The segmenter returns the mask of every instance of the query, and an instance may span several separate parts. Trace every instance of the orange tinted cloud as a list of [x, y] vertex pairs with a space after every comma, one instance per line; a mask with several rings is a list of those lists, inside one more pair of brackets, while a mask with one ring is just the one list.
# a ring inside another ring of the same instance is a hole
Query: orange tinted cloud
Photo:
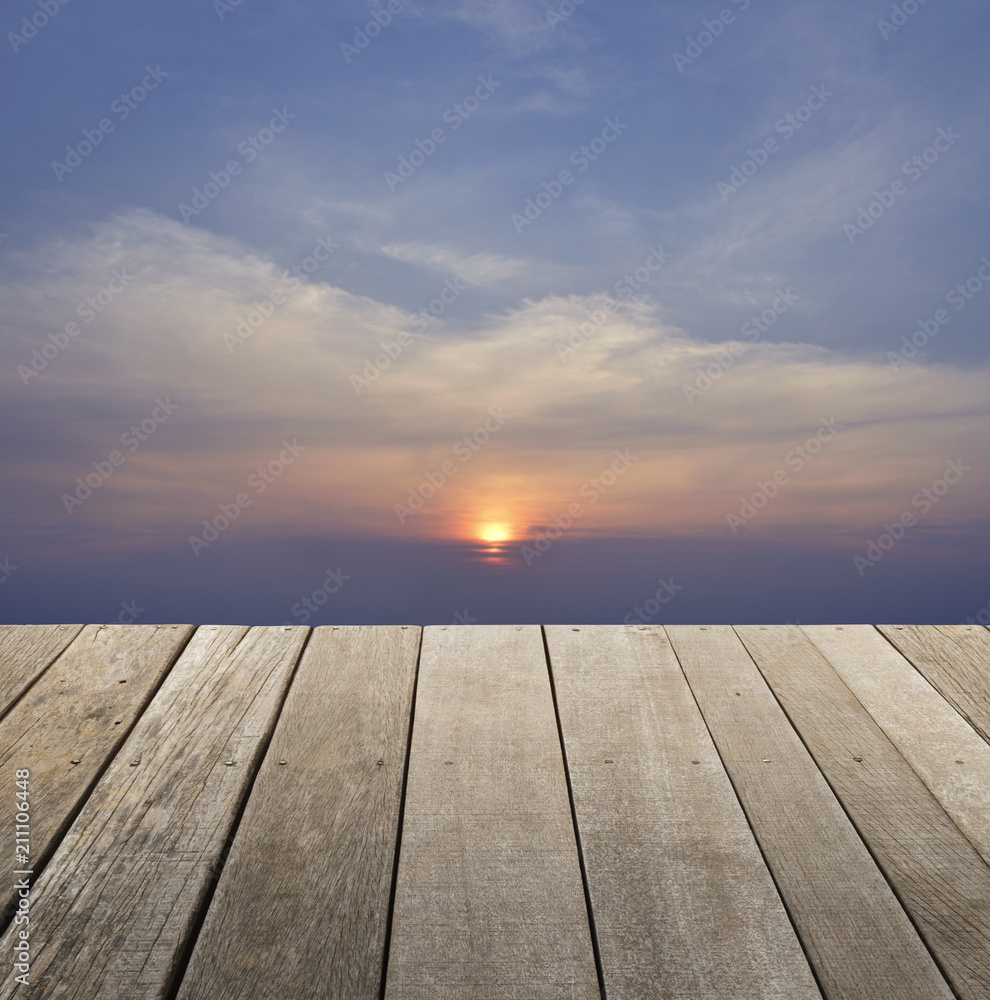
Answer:
[[[893, 370], [883, 356], [854, 356], [803, 344], [714, 344], [697, 341], [642, 302], [624, 303], [570, 354], [558, 348], [605, 298], [594, 294], [529, 300], [465, 333], [439, 319], [421, 336], [405, 311], [313, 280], [292, 291], [235, 351], [225, 339], [258, 300], [280, 286], [283, 269], [227, 241], [142, 210], [106, 221], [87, 242], [54, 245], [23, 261], [25, 279], [2, 290], [15, 330], [2, 355], [9, 374], [117, 266], [135, 275], [125, 292], [36, 379], [26, 386], [11, 381], [6, 404], [32, 416], [24, 426], [27, 452], [7, 474], [23, 519], [65, 521], [59, 498], [163, 392], [182, 407], [73, 518], [134, 533], [190, 533], [241, 492], [251, 497], [236, 528], [283, 534], [346, 533], [502, 542], [541, 530], [556, 516], [572, 516], [574, 533], [716, 535], [728, 531], [726, 517], [776, 476], [785, 478], [748, 530], [784, 526], [812, 531], [873, 526], [893, 516], [953, 458], [975, 468], [931, 516], [961, 524], [982, 516], [988, 478], [976, 461], [987, 439], [990, 371], [915, 364]], [[286, 438], [304, 448], [292, 466], [256, 493], [249, 477], [272, 462]], [[689, 400], [685, 390], [726, 351], [735, 359], [700, 396]], [[359, 394], [351, 378], [381, 353], [389, 362]], [[799, 461], [825, 420], [840, 429]], [[611, 472], [617, 450], [634, 457], [620, 476]], [[423, 501], [407, 518], [395, 513], [413, 494]], [[494, 411], [505, 416], [496, 429], [481, 433]]]

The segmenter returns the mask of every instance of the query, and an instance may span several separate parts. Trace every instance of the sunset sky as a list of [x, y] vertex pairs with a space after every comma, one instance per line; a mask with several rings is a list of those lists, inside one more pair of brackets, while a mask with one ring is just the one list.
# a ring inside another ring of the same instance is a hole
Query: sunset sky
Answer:
[[0, 172], [0, 472], [0, 620], [277, 623], [989, 621], [990, 227], [985, 49], [990, 10], [972, 3], [733, 0], [718, 3], [501, 0], [321, 4], [311, 0], [191, 0], [163, 5], [22, 0], [3, 14], [4, 155]]

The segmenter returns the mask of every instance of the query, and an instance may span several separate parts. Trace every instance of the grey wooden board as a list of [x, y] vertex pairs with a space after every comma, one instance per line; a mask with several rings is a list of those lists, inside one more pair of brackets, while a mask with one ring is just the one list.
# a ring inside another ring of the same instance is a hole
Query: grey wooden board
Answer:
[[[30, 771], [31, 854], [32, 867], [49, 856], [92, 785], [120, 745], [192, 633], [192, 626], [116, 625], [88, 625], [0, 723], [0, 785], [12, 803], [17, 769]], [[16, 894], [9, 881], [0, 890], [5, 922]]]
[[990, 996], [990, 869], [942, 808], [940, 804], [816, 648], [797, 626], [744, 627], [735, 628], [874, 856], [960, 998], [982, 1000]]
[[0, 719], [5, 715], [16, 701], [37, 677], [41, 675], [81, 631], [82, 625], [0, 625]]
[[[165, 996], [235, 816], [254, 771], [309, 628], [219, 626], [199, 628], [112, 763], [108, 767], [39, 880], [32, 895], [32, 996], [86, 1000], [156, 1000]], [[9, 976], [0, 986], [0, 998], [14, 997], [19, 987]], [[1, 952], [12, 955], [14, 924], [0, 942]]]
[[828, 660], [986, 861], [990, 863], [990, 747], [942, 696], [873, 626], [863, 625], [801, 627]]
[[180, 1000], [258, 1000], [277, 994], [299, 1000], [318, 997], [345, 1000], [379, 1000], [383, 970], [389, 905], [420, 628], [394, 626], [317, 627], [305, 651], [242, 818], [178, 996]]
[[672, 643], [828, 1000], [947, 1000], [953, 995], [895, 896], [736, 634], [727, 626], [668, 626], [666, 630]]
[[657, 627], [603, 626], [547, 626], [547, 644], [608, 1000], [651, 998], [820, 998], [821, 994], [691, 692], [663, 631]]
[[877, 626], [881, 632], [967, 720], [986, 741], [990, 744], [990, 633], [984, 627], [967, 625], [909, 625], [905, 626]]
[[386, 987], [387, 1000], [466, 1000], [539, 1000], [543, 998], [599, 998], [599, 989], [567, 787], [540, 627], [536, 626], [458, 626], [425, 628], [421, 655]]

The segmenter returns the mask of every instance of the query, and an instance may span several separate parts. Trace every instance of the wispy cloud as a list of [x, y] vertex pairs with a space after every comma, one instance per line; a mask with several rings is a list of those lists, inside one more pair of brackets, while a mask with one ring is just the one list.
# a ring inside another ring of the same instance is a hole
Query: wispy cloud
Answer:
[[524, 260], [505, 258], [489, 253], [479, 253], [463, 255], [450, 248], [436, 245], [406, 244], [390, 244], [382, 248], [383, 253], [394, 259], [452, 273], [471, 286], [495, 286], [508, 279], [517, 277], [525, 272], [527, 265]]
[[[21, 454], [4, 468], [16, 517], [23, 522], [61, 524], [60, 492], [165, 390], [182, 407], [76, 517], [86, 524], [115, 524], [124, 531], [177, 534], [199, 523], [284, 438], [297, 438], [307, 451], [244, 520], [258, 529], [291, 532], [345, 530], [382, 534], [464, 535], [494, 508], [521, 528], [542, 524], [617, 447], [632, 449], [638, 463], [580, 525], [587, 533], [721, 533], [726, 509], [778, 467], [785, 452], [832, 416], [846, 429], [761, 520], [760, 526], [791, 524], [812, 531], [878, 523], [949, 459], [981, 453], [990, 425], [990, 370], [918, 365], [894, 372], [883, 356], [855, 356], [808, 345], [762, 342], [747, 346], [701, 397], [689, 402], [683, 388], [715, 370], [729, 345], [705, 343], [665, 323], [647, 301], [629, 301], [608, 316], [564, 364], [559, 349], [607, 300], [599, 294], [531, 298], [462, 333], [454, 323], [413, 341], [360, 396], [348, 380], [371, 357], [413, 329], [409, 313], [318, 281], [302, 283], [235, 354], [225, 349], [224, 334], [281, 280], [282, 268], [233, 242], [144, 211], [112, 217], [81, 242], [58, 241], [21, 258], [22, 281], [2, 288], [10, 335], [3, 350], [5, 423], [21, 414]], [[136, 275], [131, 288], [36, 380], [21, 386], [14, 369], [112, 268], [124, 266]], [[410, 525], [399, 526], [391, 509], [491, 407], [501, 408], [512, 419]], [[978, 469], [939, 514], [950, 521], [979, 515], [988, 481]]]
[[497, 38], [508, 51], [517, 56], [527, 55], [554, 44], [556, 40], [551, 33], [546, 17], [546, 6], [537, 0], [461, 0], [445, 9], [446, 15], [470, 25], [489, 36]]

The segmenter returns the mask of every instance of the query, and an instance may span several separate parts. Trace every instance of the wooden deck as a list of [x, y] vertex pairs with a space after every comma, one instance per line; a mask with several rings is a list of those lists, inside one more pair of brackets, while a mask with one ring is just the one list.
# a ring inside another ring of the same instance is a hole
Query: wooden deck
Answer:
[[305, 627], [0, 625], [0, 737], [7, 875], [2, 879], [5, 973], [0, 997], [215, 1000], [357, 1000], [579, 998], [687, 1000], [937, 1000], [990, 998], [990, 630], [976, 626], [377, 626]]

